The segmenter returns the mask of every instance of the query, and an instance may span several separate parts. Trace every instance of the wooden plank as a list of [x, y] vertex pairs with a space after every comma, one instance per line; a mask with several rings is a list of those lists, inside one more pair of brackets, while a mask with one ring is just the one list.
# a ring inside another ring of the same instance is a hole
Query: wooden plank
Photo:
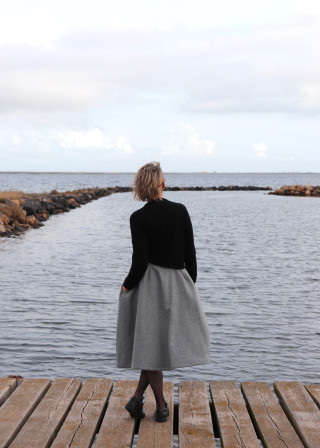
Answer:
[[298, 434], [307, 448], [320, 448], [320, 411], [315, 403], [307, 391], [299, 381], [292, 381], [290, 382], [274, 382], [274, 388], [279, 398], [281, 404]]
[[150, 385], [147, 387], [145, 396], [144, 409], [146, 416], [141, 420], [139, 430], [137, 448], [171, 448], [173, 445], [173, 425], [174, 403], [174, 384], [171, 382], [164, 382], [164, 395], [169, 408], [169, 416], [166, 422], [156, 422], [154, 418], [154, 413], [156, 409], [156, 402]]
[[275, 395], [266, 382], [242, 382], [241, 388], [246, 400], [250, 413], [251, 417], [255, 424], [256, 429], [265, 448], [304, 448], [302, 443], [279, 403]]
[[109, 397], [113, 384], [113, 380], [100, 378], [100, 379], [91, 378], [86, 381], [75, 401], [68, 415], [52, 445], [51, 448], [90, 448], [95, 436], [98, 425], [99, 425]]
[[307, 390], [312, 397], [315, 402], [320, 409], [320, 385], [318, 384], [312, 384], [310, 385], [305, 385], [306, 390]]
[[222, 446], [225, 448], [260, 448], [260, 445], [241, 393], [235, 381], [210, 381], [209, 385], [214, 408], [218, 424]]
[[136, 419], [131, 417], [125, 407], [126, 404], [135, 392], [138, 382], [135, 380], [118, 380], [115, 385], [103, 420], [100, 429], [95, 445], [95, 448], [107, 448], [111, 447], [118, 448], [127, 448], [132, 446], [132, 444]]
[[17, 380], [14, 378], [5, 377], [7, 378], [0, 378], [0, 406], [3, 404], [15, 389], [17, 385]]
[[212, 421], [206, 384], [204, 381], [180, 381], [179, 386], [179, 447], [187, 448], [210, 448], [215, 447], [215, 443], [213, 429]]
[[37, 448], [46, 448], [50, 446], [70, 408], [81, 386], [81, 378], [59, 378], [54, 381], [49, 390], [23, 427], [10, 446], [10, 448], [24, 448], [28, 447]]
[[21, 428], [27, 419], [34, 410], [50, 386], [52, 380], [48, 379], [25, 379], [19, 387], [17, 388], [0, 408], [0, 448], [7, 448]]

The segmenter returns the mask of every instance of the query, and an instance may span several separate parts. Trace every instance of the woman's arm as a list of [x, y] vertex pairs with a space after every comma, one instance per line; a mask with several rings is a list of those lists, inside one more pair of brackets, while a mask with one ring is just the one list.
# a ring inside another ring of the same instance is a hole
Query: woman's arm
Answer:
[[130, 226], [131, 232], [133, 253], [132, 254], [132, 262], [130, 270], [126, 278], [123, 283], [123, 286], [127, 289], [132, 289], [140, 281], [143, 276], [148, 265], [148, 247], [147, 234], [146, 230], [145, 225], [141, 217], [134, 212], [130, 218]]
[[185, 267], [192, 279], [195, 284], [197, 277], [197, 268], [196, 251], [194, 241], [193, 229], [190, 217], [188, 211], [185, 206], [186, 235], [185, 246]]

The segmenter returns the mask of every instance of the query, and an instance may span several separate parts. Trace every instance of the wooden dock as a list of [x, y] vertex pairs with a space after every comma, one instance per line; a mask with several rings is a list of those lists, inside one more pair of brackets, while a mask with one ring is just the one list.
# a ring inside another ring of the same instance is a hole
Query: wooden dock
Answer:
[[79, 378], [37, 379], [8, 378], [0, 378], [0, 448], [90, 448], [129, 448], [168, 448], [174, 445], [184, 448], [215, 448], [220, 443], [223, 448], [316, 448], [320, 448], [320, 385], [304, 385], [300, 382], [274, 382], [274, 390], [265, 382], [243, 382], [239, 385], [234, 381], [181, 381], [178, 385], [179, 402], [174, 404], [174, 383], [164, 382], [164, 393], [170, 409], [170, 416], [166, 423], [157, 423], [154, 419], [155, 401], [149, 385], [144, 401], [145, 418], [138, 420], [130, 417], [124, 406], [133, 394], [137, 384], [137, 380], [117, 380], [101, 378], [94, 378], [83, 381]]

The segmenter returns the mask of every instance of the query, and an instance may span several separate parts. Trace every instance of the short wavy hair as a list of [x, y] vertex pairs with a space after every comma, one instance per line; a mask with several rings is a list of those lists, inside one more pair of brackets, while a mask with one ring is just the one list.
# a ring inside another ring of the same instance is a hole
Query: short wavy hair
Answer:
[[137, 172], [135, 176], [134, 183], [133, 191], [134, 199], [140, 201], [150, 201], [155, 200], [160, 198], [161, 192], [161, 187], [164, 181], [164, 178], [162, 170], [158, 161], [153, 161], [155, 162], [150, 162], [142, 166]]

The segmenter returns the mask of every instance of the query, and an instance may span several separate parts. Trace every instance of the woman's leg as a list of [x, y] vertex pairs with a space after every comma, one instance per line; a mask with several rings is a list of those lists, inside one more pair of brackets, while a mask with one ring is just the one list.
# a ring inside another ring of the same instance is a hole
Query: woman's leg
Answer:
[[138, 384], [137, 388], [134, 394], [141, 402], [142, 400], [143, 394], [149, 383], [147, 372], [146, 370], [141, 370], [140, 378]]
[[166, 408], [166, 402], [164, 398], [163, 391], [163, 375], [162, 371], [158, 371], [142, 370], [140, 376], [137, 388], [134, 394], [141, 402], [142, 400], [143, 394], [149, 383], [150, 383], [152, 389], [156, 400], [157, 407]]
[[146, 370], [148, 380], [150, 384], [154, 394], [156, 400], [157, 408], [166, 408], [166, 402], [163, 395], [163, 375], [162, 371], [154, 371], [148, 370], [147, 372]]

